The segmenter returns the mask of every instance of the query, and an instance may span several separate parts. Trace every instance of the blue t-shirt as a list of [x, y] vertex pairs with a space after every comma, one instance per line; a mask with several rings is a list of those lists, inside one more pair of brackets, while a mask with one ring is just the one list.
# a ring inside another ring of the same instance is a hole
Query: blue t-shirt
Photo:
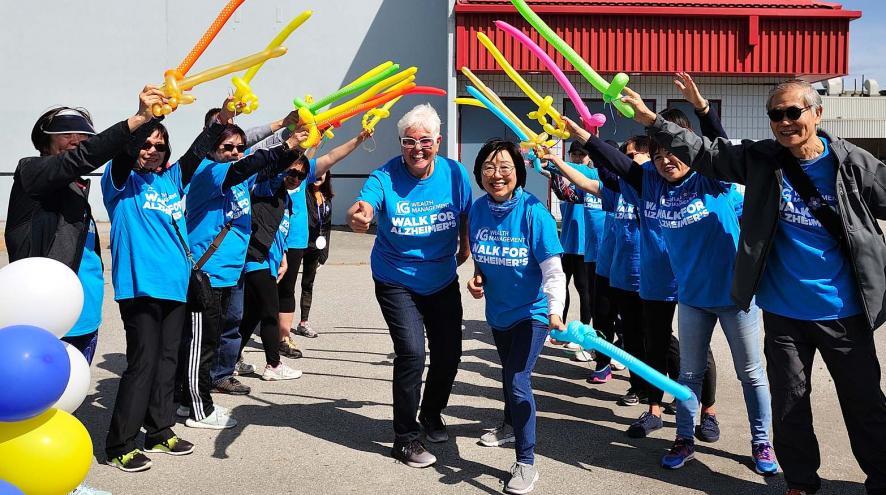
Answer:
[[309, 227], [306, 200], [306, 191], [311, 183], [316, 181], [314, 174], [316, 167], [316, 159], [309, 159], [310, 176], [299, 185], [299, 187], [289, 192], [292, 203], [292, 215], [290, 219], [290, 231], [287, 243], [287, 249], [302, 249], [307, 248], [309, 240]]
[[738, 212], [741, 202], [733, 184], [717, 181], [692, 172], [679, 184], [669, 183], [652, 168], [644, 171], [643, 200], [657, 202], [656, 213], [678, 287], [678, 300], [683, 304], [705, 308], [733, 306], [730, 293], [739, 234]]
[[491, 327], [497, 330], [503, 330], [529, 318], [548, 324], [548, 300], [542, 289], [542, 275], [540, 264], [549, 258], [560, 255], [563, 250], [557, 235], [556, 221], [542, 203], [530, 193], [522, 192], [515, 207], [503, 217], [497, 219], [490, 211], [487, 194], [478, 199], [470, 210], [469, 229], [472, 258], [483, 275], [486, 304], [486, 318]]
[[72, 328], [65, 336], [70, 337], [82, 336], [97, 331], [102, 321], [103, 292], [104, 286], [102, 261], [95, 251], [97, 233], [95, 222], [90, 220], [86, 242], [77, 275], [83, 287], [84, 295], [84, 304], [79, 318]]
[[182, 302], [186, 301], [190, 270], [190, 265], [181, 240], [175, 230], [173, 222], [177, 224], [185, 243], [188, 238], [188, 230], [183, 215], [181, 173], [180, 164], [176, 163], [162, 173], [140, 173], [133, 170], [119, 189], [112, 180], [111, 165], [106, 168], [101, 180], [104, 203], [107, 209], [111, 223], [110, 238], [110, 248], [112, 259], [112, 281], [115, 292], [115, 300], [148, 297]]
[[614, 230], [613, 214], [604, 210], [605, 216], [603, 230], [597, 248], [597, 258], [595, 270], [595, 274], [599, 275], [603, 277], [609, 278], [614, 250], [614, 237], [613, 228]]
[[370, 261], [373, 277], [380, 282], [403, 287], [423, 295], [434, 293], [451, 283], [456, 277], [456, 262], [455, 258], [462, 215], [467, 215], [471, 205], [471, 184], [464, 168], [459, 162], [436, 155], [432, 176], [420, 180], [409, 173], [401, 156], [397, 156], [370, 174], [357, 199], [367, 202], [373, 207], [378, 224], [378, 232], [372, 251]]
[[[585, 240], [584, 251], [584, 261], [588, 263], [597, 261], [597, 256], [598, 246], [602, 239], [606, 214], [602, 208], [602, 200], [598, 197], [584, 191], [579, 188], [574, 188], [576, 194], [582, 199], [584, 206], [584, 236]], [[589, 167], [586, 176], [591, 179], [599, 181], [599, 173], [597, 169]]]
[[236, 285], [244, 266], [247, 247], [251, 232], [251, 207], [250, 190], [255, 180], [254, 176], [227, 189], [222, 188], [226, 174], [234, 162], [219, 163], [205, 158], [197, 168], [190, 182], [186, 202], [186, 216], [191, 252], [197, 261], [205, 252], [226, 223], [231, 223], [231, 228], [217, 250], [209, 259], [202, 268], [209, 276], [212, 287], [217, 288], [232, 287]]
[[[640, 237], [640, 267], [639, 294], [642, 299], [656, 301], [675, 301], [677, 294], [677, 283], [671, 267], [667, 249], [662, 235], [661, 228], [657, 215], [657, 201], [641, 200], [635, 189], [629, 185], [623, 183], [622, 191], [625, 201], [640, 208], [641, 212], [639, 233]], [[657, 173], [652, 162], [648, 161], [641, 166], [649, 173]]]
[[[626, 202], [623, 194], [601, 187], [603, 209], [613, 213], [613, 251], [609, 278], [610, 286], [620, 289], [633, 292], [639, 291], [640, 260], [639, 231], [639, 222], [635, 206]], [[620, 179], [620, 189], [624, 190], [630, 187]]]
[[[804, 202], [785, 177], [783, 181], [782, 197], [779, 222], [760, 285], [756, 295], [758, 305], [763, 309], [772, 313], [799, 320], [829, 320], [849, 317], [863, 313], [860, 298], [851, 265], [838, 243], [811, 213]], [[830, 206], [837, 208], [836, 184], [837, 158], [829, 151], [829, 144], [825, 138], [821, 138], [825, 147], [822, 155], [810, 161], [801, 161], [801, 166]]]
[[[561, 227], [560, 240], [566, 254], [575, 254], [584, 255], [585, 251], [585, 230], [584, 205], [565, 201], [561, 201], [559, 206], [561, 214]], [[591, 168], [585, 165], [580, 164], [570, 163], [570, 165], [585, 176], [590, 177]]]

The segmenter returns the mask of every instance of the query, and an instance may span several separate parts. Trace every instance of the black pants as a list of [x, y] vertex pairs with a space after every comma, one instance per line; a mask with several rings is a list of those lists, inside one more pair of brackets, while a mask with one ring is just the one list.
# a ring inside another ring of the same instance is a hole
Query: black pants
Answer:
[[865, 484], [868, 494], [886, 494], [886, 399], [880, 385], [881, 373], [872, 334], [863, 315], [836, 320], [818, 321], [801, 321], [764, 312], [765, 350], [772, 401], [774, 444], [788, 487], [814, 492], [821, 486], [817, 471], [820, 465], [820, 452], [814, 431], [810, 398], [814, 355], [817, 349], [833, 379], [854, 456], [867, 477]]
[[570, 297], [568, 287], [571, 278], [573, 279], [576, 290], [579, 296], [580, 308], [580, 321], [585, 324], [589, 324], [592, 316], [593, 286], [589, 280], [588, 273], [583, 254], [563, 254], [561, 258], [567, 286], [566, 299], [563, 314], [563, 320], [566, 321], [570, 303]]
[[[644, 336], [647, 362], [651, 367], [675, 380], [679, 377], [680, 366], [679, 349], [679, 342], [673, 334], [673, 328], [672, 324], [677, 303], [673, 302], [648, 300], [643, 299], [642, 324]], [[709, 347], [707, 358], [707, 367], [702, 386], [701, 403], [704, 408], [712, 406], [716, 400], [716, 364], [712, 353]], [[661, 404], [664, 392], [656, 387], [650, 385], [647, 391], [650, 404]]]
[[[624, 341], [624, 350], [642, 361], [646, 361], [646, 349], [642, 324], [642, 313], [643, 305], [638, 292], [627, 291], [610, 286], [610, 293], [622, 323], [622, 337]], [[637, 374], [631, 371], [629, 377], [630, 387], [636, 392], [648, 390], [651, 386]]]
[[279, 308], [281, 313], [295, 313], [295, 297], [294, 293], [299, 271], [306, 249], [287, 249], [286, 254], [288, 268], [278, 284], [277, 288], [278, 292]]
[[[460, 361], [462, 349], [462, 304], [457, 279], [438, 292], [428, 295], [420, 295], [402, 287], [375, 282], [376, 297], [390, 332], [395, 354], [393, 374], [393, 398], [395, 439], [399, 442], [414, 440], [420, 436], [420, 425], [416, 420], [420, 399], [422, 416], [433, 417], [440, 414], [447, 404]], [[421, 399], [422, 374], [425, 366], [425, 331], [430, 352], [430, 363], [427, 374], [424, 398]]]
[[212, 414], [214, 407], [210, 391], [212, 386], [210, 370], [214, 362], [225, 315], [230, 301], [231, 288], [212, 288], [212, 304], [202, 312], [191, 312], [185, 327], [185, 331], [180, 353], [177, 382], [180, 389], [179, 403], [191, 408], [191, 417], [199, 421]]
[[272, 275], [269, 270], [263, 269], [250, 272], [244, 274], [244, 304], [243, 315], [240, 326], [241, 343], [239, 352], [241, 356], [257, 325], [260, 326], [260, 332], [267, 365], [274, 367], [280, 364], [279, 348], [280, 344], [280, 334], [278, 326], [279, 310], [276, 276]]
[[[612, 299], [611, 289], [609, 285], [609, 279], [600, 275], [594, 274], [595, 281], [594, 283], [595, 287], [593, 307], [593, 328], [600, 333], [610, 342], [614, 342], [615, 338], [615, 325], [616, 309]], [[596, 370], [601, 370], [611, 363], [611, 358], [601, 353], [597, 353], [595, 358], [596, 366]]]
[[106, 441], [106, 453], [109, 458], [119, 457], [136, 449], [135, 441], [141, 427], [146, 427], [145, 446], [149, 448], [174, 436], [171, 428], [175, 423], [175, 405], [173, 396], [182, 332], [187, 313], [185, 303], [146, 297], [118, 301], [126, 337], [127, 367], [120, 379], [116, 400]]
[[302, 259], [301, 300], [300, 298], [301, 321], [308, 321], [312, 302], [312, 295], [315, 278], [319, 264], [319, 260], [322, 254], [321, 250], [308, 248], [305, 252]]

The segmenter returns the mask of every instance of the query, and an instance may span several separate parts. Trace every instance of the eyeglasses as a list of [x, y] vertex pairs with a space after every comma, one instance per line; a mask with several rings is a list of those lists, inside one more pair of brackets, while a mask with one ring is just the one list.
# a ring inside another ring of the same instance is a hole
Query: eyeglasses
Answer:
[[236, 152], [243, 153], [247, 148], [245, 144], [235, 145], [231, 143], [225, 143], [220, 146], [221, 150], [228, 152], [233, 152], [236, 148]]
[[508, 177], [512, 175], [516, 167], [509, 165], [496, 166], [494, 165], [484, 165], [481, 170], [484, 177], [490, 177], [494, 176], [496, 171], [503, 177]]
[[767, 115], [772, 122], [781, 122], [786, 117], [790, 120], [794, 121], [800, 118], [803, 112], [813, 107], [812, 105], [801, 108], [793, 106], [783, 109], [771, 109], [767, 111]]
[[417, 140], [413, 138], [405, 137], [401, 137], [400, 142], [401, 146], [405, 149], [411, 149], [415, 148], [417, 144], [423, 149], [429, 149], [433, 147], [437, 139], [428, 137]]
[[294, 178], [304, 182], [307, 176], [307, 172], [302, 170], [294, 169], [288, 169], [285, 174], [288, 177]]
[[167, 152], [169, 148], [166, 144], [162, 143], [154, 143], [146, 142], [141, 146], [141, 150], [147, 151], [153, 148], [159, 153], [163, 153]]

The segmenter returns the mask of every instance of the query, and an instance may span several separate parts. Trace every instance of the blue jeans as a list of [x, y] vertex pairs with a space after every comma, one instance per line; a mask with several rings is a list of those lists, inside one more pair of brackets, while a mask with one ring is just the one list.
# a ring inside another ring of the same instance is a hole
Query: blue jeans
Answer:
[[534, 464], [534, 450], [536, 442], [536, 407], [531, 384], [531, 373], [543, 347], [549, 330], [548, 325], [534, 319], [528, 319], [517, 323], [508, 329], [501, 330], [493, 328], [492, 334], [502, 365], [502, 381], [504, 396], [504, 407], [505, 423], [513, 426], [516, 442], [515, 447], [517, 463]]
[[748, 313], [735, 306], [708, 308], [699, 308], [680, 303], [678, 307], [678, 327], [680, 343], [680, 371], [679, 382], [692, 390], [694, 394], [689, 400], [677, 402], [677, 437], [692, 439], [699, 406], [698, 401], [707, 364], [707, 354], [713, 330], [718, 320], [727, 339], [738, 379], [741, 381], [753, 444], [769, 442], [769, 428], [771, 420], [771, 408], [769, 387], [763, 366], [760, 327], [760, 310], [753, 303]]
[[88, 364], [91, 364], [93, 360], [97, 345], [98, 335], [98, 328], [94, 332], [74, 337], [62, 337], [61, 340], [68, 343], [79, 350], [84, 356]]
[[242, 275], [237, 285], [231, 288], [230, 295], [230, 300], [223, 317], [220, 337], [216, 354], [216, 358], [210, 371], [210, 379], [213, 384], [232, 376], [240, 351], [241, 340], [240, 325], [243, 316], [244, 286], [244, 278]]

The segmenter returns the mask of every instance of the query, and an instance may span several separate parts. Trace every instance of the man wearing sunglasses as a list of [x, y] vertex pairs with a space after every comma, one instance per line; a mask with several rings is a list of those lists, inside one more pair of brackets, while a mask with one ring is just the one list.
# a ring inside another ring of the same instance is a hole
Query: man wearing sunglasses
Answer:
[[774, 138], [735, 145], [724, 139], [709, 141], [660, 118], [644, 106], [638, 94], [626, 88], [624, 100], [636, 108], [635, 120], [646, 126], [649, 135], [698, 172], [718, 179], [746, 185], [743, 221], [735, 263], [732, 299], [746, 309], [754, 299], [763, 310], [765, 329], [765, 352], [772, 397], [774, 446], [785, 474], [789, 494], [798, 495], [818, 491], [821, 481], [817, 473], [821, 460], [813, 428], [810, 395], [814, 352], [819, 351], [834, 381], [854, 456], [867, 476], [867, 493], [886, 493], [886, 399], [880, 386], [881, 374], [872, 332], [886, 321], [886, 244], [877, 222], [886, 219], [886, 166], [869, 153], [844, 140], [817, 129], [822, 117], [822, 99], [806, 81], [793, 80], [778, 85], [769, 94], [766, 108]]

